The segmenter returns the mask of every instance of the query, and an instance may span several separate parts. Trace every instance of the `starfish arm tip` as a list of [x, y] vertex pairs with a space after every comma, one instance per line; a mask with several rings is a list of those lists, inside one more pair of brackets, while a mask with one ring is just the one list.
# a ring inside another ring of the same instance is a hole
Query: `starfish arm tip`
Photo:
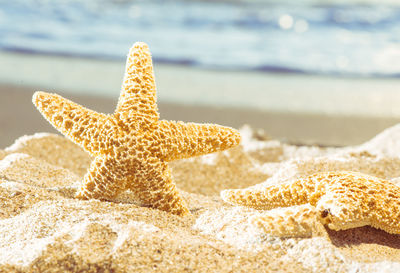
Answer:
[[41, 91], [37, 91], [33, 94], [32, 99], [32, 103], [37, 107], [40, 101], [44, 99], [44, 98], [48, 93]]
[[140, 42], [136, 42], [134, 43], [132, 48], [144, 48], [148, 49], [148, 45], [144, 42], [138, 41]]
[[133, 56], [138, 53], [141, 54], [144, 52], [149, 54], [150, 55], [151, 55], [150, 50], [148, 46], [145, 42], [135, 42], [130, 49], [128, 55], [128, 59], [129, 57], [129, 56]]
[[228, 203], [229, 204], [243, 206], [258, 207], [257, 202], [258, 204], [258, 196], [256, 196], [257, 198], [253, 197], [254, 195], [258, 195], [258, 192], [256, 191], [251, 190], [247, 189], [228, 189], [220, 192], [220, 196], [224, 202]]
[[231, 201], [233, 194], [232, 195], [233, 191], [234, 190], [223, 190], [220, 192], [220, 196], [223, 201], [228, 203], [232, 204], [232, 199]]
[[260, 215], [251, 216], [249, 220], [254, 226], [263, 230], [264, 232], [273, 236], [282, 237], [311, 237], [316, 230], [315, 221], [315, 209], [308, 204], [296, 206], [275, 210], [271, 210], [258, 214]]
[[222, 126], [218, 126], [217, 133], [219, 135], [220, 139], [220, 145], [217, 145], [215, 152], [216, 151], [222, 151], [231, 148], [235, 147], [240, 144], [241, 140], [241, 135], [239, 131], [233, 128], [229, 127]]
[[232, 128], [231, 131], [232, 129], [232, 133], [234, 141], [234, 146], [235, 146], [239, 145], [242, 139], [241, 136], [240, 132], [237, 130]]

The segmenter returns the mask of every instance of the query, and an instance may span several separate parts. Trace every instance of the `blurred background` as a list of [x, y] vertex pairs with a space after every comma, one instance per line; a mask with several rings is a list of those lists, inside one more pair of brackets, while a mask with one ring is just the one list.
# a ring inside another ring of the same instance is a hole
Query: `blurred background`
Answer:
[[135, 41], [147, 42], [152, 52], [155, 69], [161, 118], [199, 122], [214, 122], [238, 128], [244, 124], [263, 129], [270, 136], [293, 143], [327, 145], [344, 145], [361, 143], [387, 127], [400, 121], [400, 8], [398, 1], [371, 0], [367, 1], [334, 1], [314, 0], [280, 1], [264, 0], [232, 1], [85, 0], [0, 0], [0, 147], [10, 145], [17, 136], [42, 131], [56, 132], [39, 114], [29, 100], [35, 90], [55, 92], [95, 110], [110, 113], [114, 110], [123, 75], [126, 55]]

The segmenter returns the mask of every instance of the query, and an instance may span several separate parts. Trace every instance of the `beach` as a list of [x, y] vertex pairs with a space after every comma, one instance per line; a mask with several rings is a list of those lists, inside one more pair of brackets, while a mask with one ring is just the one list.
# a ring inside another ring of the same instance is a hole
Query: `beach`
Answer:
[[[11, 272], [99, 272], [206, 272], [392, 272], [400, 269], [400, 239], [398, 234], [391, 234], [369, 225], [336, 231], [315, 220], [312, 225], [315, 230], [305, 236], [275, 237], [249, 220], [265, 211], [225, 203], [220, 196], [222, 190], [277, 185], [320, 172], [331, 171], [355, 171], [384, 179], [394, 187], [400, 187], [399, 159], [400, 147], [397, 142], [400, 132], [398, 111], [396, 107], [398, 79], [388, 79], [315, 77], [308, 75], [274, 74], [233, 71], [213, 71], [174, 65], [155, 64], [160, 119], [222, 124], [240, 129], [242, 140], [239, 146], [222, 152], [171, 162], [172, 176], [191, 214], [181, 217], [142, 205], [129, 189], [112, 201], [80, 200], [74, 197], [92, 159], [85, 151], [59, 134], [40, 114], [32, 103], [32, 93], [37, 90], [58, 93], [90, 109], [105, 113], [113, 113], [119, 92], [123, 63], [107, 61], [32, 55], [9, 54], [0, 56], [3, 63], [0, 84], [1, 143], [0, 160], [0, 271]], [[285, 208], [276, 208], [277, 213], [284, 213]]]
[[141, 1], [16, 0], [0, 2], [0, 181], [0, 272], [267, 272], [320, 273], [324, 272], [379, 273], [400, 272], [400, 40], [400, 5], [394, 1], [360, 0], [301, 0]]

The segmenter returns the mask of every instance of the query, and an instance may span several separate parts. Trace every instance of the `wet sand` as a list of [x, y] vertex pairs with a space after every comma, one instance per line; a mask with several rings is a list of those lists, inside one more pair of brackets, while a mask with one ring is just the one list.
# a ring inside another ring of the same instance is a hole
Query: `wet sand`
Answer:
[[[400, 118], [394, 117], [383, 117], [351, 116], [319, 113], [281, 112], [252, 109], [243, 107], [209, 106], [167, 102], [159, 99], [159, 108], [162, 119], [215, 123], [239, 128], [245, 124], [249, 124], [254, 128], [262, 129], [272, 137], [295, 144], [307, 144], [330, 145], [338, 146], [360, 144], [384, 129], [399, 122]], [[0, 84], [0, 147], [4, 147], [12, 143], [14, 139], [25, 134], [32, 134], [39, 131], [56, 132], [56, 130], [44, 120], [31, 102], [32, 93], [37, 90], [53, 91], [40, 87], [30, 87], [18, 85]], [[56, 91], [66, 97], [89, 108], [105, 113], [113, 113], [117, 99], [97, 96], [71, 94]]]

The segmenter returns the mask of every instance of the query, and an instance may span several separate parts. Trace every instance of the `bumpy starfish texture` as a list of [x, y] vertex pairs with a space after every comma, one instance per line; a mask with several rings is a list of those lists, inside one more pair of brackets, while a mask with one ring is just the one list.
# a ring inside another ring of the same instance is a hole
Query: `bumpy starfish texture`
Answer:
[[[310, 236], [315, 228], [314, 221], [318, 221], [334, 230], [342, 230], [369, 225], [393, 234], [400, 234], [400, 187], [388, 181], [362, 173], [344, 171], [340, 172], [325, 172], [316, 174], [290, 182], [274, 185], [270, 185], [264, 188], [252, 188], [237, 190], [226, 190], [221, 192], [222, 199], [228, 203], [267, 210], [259, 215], [252, 217], [251, 221], [272, 235], [284, 237], [301, 236]], [[284, 209], [274, 209], [284, 207]]]
[[129, 53], [121, 93], [115, 112], [109, 115], [100, 113], [87, 109], [60, 96], [43, 92], [36, 92], [33, 97], [33, 102], [45, 118], [59, 131], [92, 155], [94, 159], [83, 179], [82, 185], [77, 193], [78, 198], [86, 199], [93, 198], [110, 200], [126, 189], [130, 189], [143, 204], [179, 215], [184, 215], [189, 212], [171, 177], [171, 172], [167, 162], [174, 160], [196, 156], [223, 150], [237, 145], [241, 141], [239, 132], [231, 128], [217, 125], [188, 123], [160, 120], [156, 102], [156, 91], [151, 56], [147, 45], [143, 43], [135, 43]]

